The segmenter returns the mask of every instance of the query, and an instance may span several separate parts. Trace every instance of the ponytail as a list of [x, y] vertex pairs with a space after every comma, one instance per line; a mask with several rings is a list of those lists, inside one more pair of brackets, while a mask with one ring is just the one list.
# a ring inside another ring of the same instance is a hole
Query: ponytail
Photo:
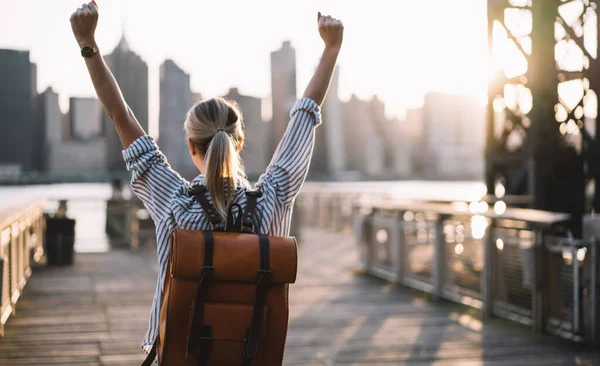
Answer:
[[228, 207], [236, 191], [238, 182], [247, 182], [242, 160], [237, 149], [238, 143], [244, 139], [242, 114], [236, 102], [219, 98], [212, 98], [195, 104], [188, 113], [184, 126], [187, 136], [196, 146], [204, 156], [205, 172], [205, 183], [214, 205], [223, 220], [226, 221]]
[[226, 220], [227, 208], [237, 188], [237, 179], [240, 174], [240, 166], [239, 155], [236, 150], [236, 147], [231, 137], [223, 130], [219, 130], [214, 136], [208, 147], [205, 157], [205, 182], [214, 205], [224, 221]]

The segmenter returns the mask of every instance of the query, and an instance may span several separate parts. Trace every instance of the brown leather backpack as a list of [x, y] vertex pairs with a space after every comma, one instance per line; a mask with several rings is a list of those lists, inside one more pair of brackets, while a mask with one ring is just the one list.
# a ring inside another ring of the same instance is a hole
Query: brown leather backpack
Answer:
[[226, 227], [221, 224], [219, 215], [207, 199], [206, 187], [201, 186], [189, 191], [203, 207], [213, 227], [213, 231], [196, 231], [173, 229], [170, 239], [170, 251], [163, 291], [158, 337], [142, 366], [151, 365], [156, 356], [161, 366], [197, 365], [216, 366], [274, 366], [282, 364], [288, 324], [288, 284], [295, 282], [297, 267], [297, 247], [295, 237], [275, 237], [255, 233], [259, 226], [254, 213], [260, 192], [248, 190], [246, 211], [235, 219], [231, 207]]

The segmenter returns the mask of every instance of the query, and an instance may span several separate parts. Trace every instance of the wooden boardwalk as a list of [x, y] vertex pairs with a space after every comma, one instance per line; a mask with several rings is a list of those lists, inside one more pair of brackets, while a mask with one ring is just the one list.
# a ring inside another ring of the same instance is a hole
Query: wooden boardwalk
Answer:
[[[357, 254], [348, 235], [306, 231], [301, 244], [299, 277], [291, 292], [291, 315], [285, 365], [490, 365], [600, 365], [600, 354], [554, 338], [533, 336], [529, 330], [495, 320], [482, 322], [477, 314], [460, 306], [442, 302], [432, 302], [412, 290], [405, 289], [356, 273]], [[0, 339], [0, 365], [138, 365], [143, 358], [139, 343], [145, 331], [157, 272], [155, 255], [149, 250], [137, 252], [117, 250], [108, 253], [78, 255], [72, 268], [37, 268], [17, 307], [17, 314], [8, 321], [5, 337]]]

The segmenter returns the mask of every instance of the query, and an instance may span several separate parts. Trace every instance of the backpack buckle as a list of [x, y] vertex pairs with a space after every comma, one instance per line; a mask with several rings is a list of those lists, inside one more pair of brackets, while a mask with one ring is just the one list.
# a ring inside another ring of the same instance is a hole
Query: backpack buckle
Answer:
[[263, 192], [259, 190], [247, 190], [246, 193], [246, 195], [260, 198], [263, 194]]

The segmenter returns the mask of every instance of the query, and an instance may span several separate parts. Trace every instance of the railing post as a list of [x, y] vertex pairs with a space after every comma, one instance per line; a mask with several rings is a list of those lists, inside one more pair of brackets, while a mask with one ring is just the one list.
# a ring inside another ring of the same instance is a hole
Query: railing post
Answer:
[[[3, 287], [4, 283], [4, 268], [5, 262], [2, 251], [2, 249], [0, 246], [0, 317], [2, 314], [2, 310], [4, 306], [3, 300], [3, 296], [2, 296], [4, 289]], [[0, 321], [0, 337], [4, 336], [4, 322]]]
[[406, 252], [405, 248], [404, 227], [404, 223], [403, 216], [401, 211], [397, 211], [395, 216], [396, 224], [395, 230], [396, 230], [397, 245], [396, 258], [395, 258], [397, 265], [396, 269], [398, 282], [403, 283], [405, 275], [406, 267], [405, 262]]
[[352, 209], [357, 210], [357, 214], [353, 215], [353, 228], [355, 240], [359, 250], [359, 256], [365, 272], [369, 272], [372, 263], [371, 256], [370, 234], [372, 222], [371, 221], [371, 215], [363, 211], [362, 207], [358, 206]]
[[573, 287], [573, 330], [572, 330], [574, 334], [579, 334], [581, 330], [581, 298], [581, 282], [579, 266], [579, 261], [577, 255], [577, 248], [573, 246], [572, 251], [572, 265]]
[[434, 258], [433, 278], [434, 292], [434, 296], [439, 299], [443, 297], [444, 281], [445, 255], [443, 225], [443, 219], [442, 215], [439, 215], [436, 220], [435, 225]]
[[600, 219], [594, 217], [587, 214], [584, 218], [583, 233], [584, 237], [590, 244], [590, 249], [585, 258], [589, 261], [589, 292], [586, 297], [585, 306], [584, 310], [588, 314], [584, 314], [584, 324], [586, 337], [594, 346], [600, 346], [600, 255], [600, 251], [598, 246], [600, 235]]
[[591, 242], [591, 254], [592, 258], [591, 263], [592, 268], [591, 279], [592, 285], [591, 283], [590, 305], [591, 315], [590, 336], [592, 343], [597, 346], [600, 346], [600, 295], [599, 291], [600, 287], [600, 252], [598, 248], [598, 244], [592, 235]]
[[533, 267], [532, 271], [533, 275], [532, 304], [532, 312], [533, 330], [535, 333], [542, 334], [545, 324], [544, 292], [547, 282], [545, 279], [544, 269], [546, 266], [548, 261], [545, 252], [542, 233], [538, 228], [534, 232], [534, 238], [532, 250], [534, 257], [532, 263]]
[[12, 315], [16, 313], [15, 304], [19, 297], [18, 282], [18, 269], [17, 256], [18, 246], [17, 242], [18, 238], [18, 231], [14, 222], [11, 226], [11, 234], [10, 255], [9, 253], [10, 259], [10, 299], [12, 307]]
[[484, 316], [488, 317], [492, 315], [493, 311], [493, 287], [492, 283], [493, 271], [493, 262], [494, 264], [493, 256], [495, 252], [494, 249], [494, 230], [495, 220], [491, 220], [490, 225], [489, 225], [482, 241], [483, 249], [483, 261], [484, 263], [481, 278], [481, 285], [483, 308], [482, 308]]
[[137, 251], [140, 247], [139, 238], [139, 221], [137, 215], [137, 205], [133, 204], [127, 204], [128, 208], [127, 213], [128, 221], [127, 219], [128, 225], [128, 230], [126, 230], [128, 236], [128, 240], [130, 244], [130, 248]]

